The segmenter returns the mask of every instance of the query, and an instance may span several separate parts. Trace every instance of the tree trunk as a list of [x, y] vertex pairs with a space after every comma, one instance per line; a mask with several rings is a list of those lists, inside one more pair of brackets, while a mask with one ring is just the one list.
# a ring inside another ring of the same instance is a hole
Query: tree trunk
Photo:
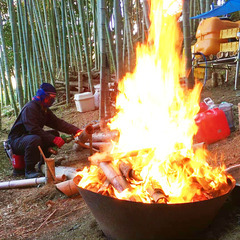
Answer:
[[191, 46], [190, 30], [189, 21], [189, 1], [191, 0], [185, 0], [183, 6], [183, 27], [184, 41], [184, 45], [186, 61], [186, 66], [185, 73], [187, 80], [187, 84], [188, 88], [192, 89], [194, 85], [194, 81], [192, 67]]

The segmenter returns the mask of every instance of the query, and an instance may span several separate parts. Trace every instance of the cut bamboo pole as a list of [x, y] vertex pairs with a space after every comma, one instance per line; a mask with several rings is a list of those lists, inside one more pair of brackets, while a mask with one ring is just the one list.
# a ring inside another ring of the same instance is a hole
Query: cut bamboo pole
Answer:
[[45, 169], [46, 173], [45, 174], [47, 180], [47, 184], [48, 183], [58, 182], [57, 181], [55, 174], [55, 162], [53, 158], [46, 158], [45, 161], [47, 167]]
[[46, 158], [40, 146], [38, 146], [38, 148], [46, 164], [45, 173], [46, 178], [47, 176], [47, 181], [48, 183], [52, 183], [54, 179], [55, 182], [57, 182], [57, 180], [55, 176], [55, 164], [54, 159], [48, 158]]
[[36, 186], [40, 184], [42, 184], [46, 183], [46, 179], [45, 177], [42, 177], [38, 178], [33, 178], [29, 179], [15, 180], [3, 182], [0, 183], [0, 190], [8, 189], [19, 188], [29, 187]]
[[111, 132], [101, 133], [94, 133], [92, 137], [93, 142], [110, 142], [111, 140], [115, 140], [119, 138], [119, 132], [117, 131], [109, 131]]
[[103, 171], [105, 175], [110, 182], [113, 186], [118, 192], [121, 192], [127, 188], [129, 188], [129, 185], [125, 179], [122, 175], [120, 171], [115, 166], [108, 162], [101, 162], [100, 161], [99, 166]]
[[163, 190], [159, 189], [155, 189], [151, 186], [148, 186], [147, 189], [147, 191], [154, 201], [154, 202], [159, 203], [167, 203], [167, 197], [164, 193]]
[[83, 143], [87, 142], [92, 134], [93, 134], [94, 130], [91, 124], [90, 124], [85, 127], [85, 128], [77, 138], [76, 140], [75, 138], [75, 142], [77, 143], [79, 142]]

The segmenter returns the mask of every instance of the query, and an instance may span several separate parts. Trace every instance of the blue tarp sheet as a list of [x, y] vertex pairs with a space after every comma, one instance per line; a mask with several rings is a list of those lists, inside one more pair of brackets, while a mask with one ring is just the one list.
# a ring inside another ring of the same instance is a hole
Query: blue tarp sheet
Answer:
[[190, 18], [192, 19], [207, 18], [220, 16], [240, 10], [240, 0], [228, 0], [226, 3], [219, 7], [208, 12], [201, 14]]

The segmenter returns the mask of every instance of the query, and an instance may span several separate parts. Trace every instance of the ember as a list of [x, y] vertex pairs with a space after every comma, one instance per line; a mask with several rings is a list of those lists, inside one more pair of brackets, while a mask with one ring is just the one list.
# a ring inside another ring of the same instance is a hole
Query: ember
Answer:
[[92, 164], [90, 168], [86, 168], [79, 172], [81, 179], [77, 186], [105, 195], [120, 199], [148, 203], [169, 203], [167, 204], [193, 202], [206, 200], [223, 195], [230, 191], [234, 179], [224, 171], [224, 166], [212, 166], [210, 154], [203, 148], [193, 149], [193, 138], [197, 131], [197, 127], [194, 119], [199, 110], [199, 103], [201, 88], [201, 84], [197, 83], [192, 90], [185, 89], [180, 85], [179, 78], [184, 68], [184, 60], [180, 57], [182, 36], [179, 30], [176, 15], [171, 15], [173, 11], [174, 1], [164, 0], [165, 1], [151, 0], [151, 25], [147, 44], [137, 46], [137, 60], [135, 69], [133, 73], [128, 73], [119, 84], [119, 93], [116, 104], [118, 114], [110, 121], [109, 128], [113, 131], [119, 131], [119, 137], [117, 141], [112, 142], [112, 148], [101, 153], [97, 153], [89, 158]]

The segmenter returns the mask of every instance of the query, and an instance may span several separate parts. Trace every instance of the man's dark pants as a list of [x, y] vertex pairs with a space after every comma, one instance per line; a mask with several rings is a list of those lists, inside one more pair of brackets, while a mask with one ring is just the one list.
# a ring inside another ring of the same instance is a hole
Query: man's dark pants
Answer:
[[[39, 146], [41, 147], [46, 158], [50, 157], [51, 153], [48, 151], [48, 147], [55, 146], [54, 144], [48, 145], [47, 146], [38, 135], [24, 135], [11, 141], [11, 146], [14, 154], [19, 155], [24, 155], [25, 167], [25, 172], [30, 172], [35, 170], [35, 166], [38, 162], [43, 163], [43, 160], [40, 154], [38, 147]], [[59, 132], [55, 130], [49, 130], [50, 133], [55, 136], [59, 136]]]

